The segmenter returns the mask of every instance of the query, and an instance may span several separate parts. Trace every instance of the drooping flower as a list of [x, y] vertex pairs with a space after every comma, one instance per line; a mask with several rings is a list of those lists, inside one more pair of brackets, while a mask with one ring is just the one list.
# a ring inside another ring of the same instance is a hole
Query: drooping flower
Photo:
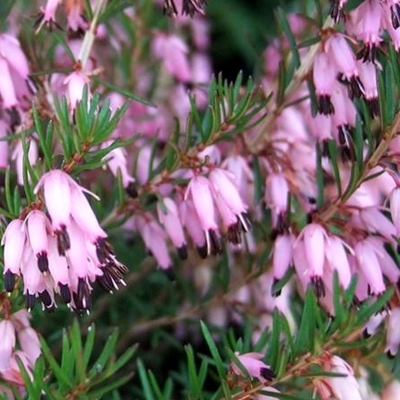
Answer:
[[204, 232], [206, 243], [207, 255], [211, 254], [215, 255], [221, 253], [221, 247], [218, 235], [218, 228], [211, 186], [208, 179], [200, 175], [196, 175], [190, 181], [185, 195], [185, 199], [191, 199], [200, 223], [200, 229]]
[[186, 259], [188, 255], [187, 252], [186, 240], [184, 234], [181, 220], [179, 216], [178, 207], [172, 199], [166, 197], [162, 199], [162, 202], [157, 203], [157, 212], [159, 221], [163, 225], [166, 232], [176, 248], [181, 259]]
[[[267, 382], [273, 379], [274, 375], [270, 367], [261, 360], [264, 358], [264, 354], [255, 352], [249, 353], [239, 354], [238, 352], [234, 352], [237, 358], [242, 365], [250, 376], [259, 380], [262, 382]], [[231, 362], [230, 367], [235, 374], [243, 376], [243, 372], [235, 362]]]
[[83, 192], [87, 190], [80, 186], [67, 174], [60, 170], [53, 170], [43, 175], [35, 189], [35, 194], [43, 189], [45, 203], [49, 216], [42, 211], [36, 209], [27, 214], [24, 221], [17, 219], [10, 222], [1, 241], [4, 246], [5, 262], [4, 273], [8, 292], [13, 290], [15, 275], [22, 276], [27, 307], [32, 308], [39, 297], [45, 308], [51, 310], [55, 305], [55, 295], [60, 294], [65, 303], [70, 304], [71, 308], [79, 312], [86, 310], [90, 303], [90, 295], [93, 283], [97, 280], [106, 290], [111, 291], [124, 284], [123, 277], [127, 272], [127, 268], [117, 260], [112, 248], [106, 240], [107, 235], [100, 225]]

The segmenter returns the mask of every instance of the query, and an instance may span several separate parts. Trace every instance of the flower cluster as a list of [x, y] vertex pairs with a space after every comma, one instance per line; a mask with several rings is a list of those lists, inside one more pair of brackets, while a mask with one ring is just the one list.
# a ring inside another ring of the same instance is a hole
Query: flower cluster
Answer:
[[[10, 315], [0, 321], [0, 334], [2, 339], [0, 345], [0, 375], [3, 382], [11, 384], [15, 386], [20, 394], [24, 396], [24, 380], [18, 365], [18, 361], [24, 365], [25, 370], [32, 380], [31, 371], [33, 370], [35, 363], [41, 352], [38, 335], [30, 325], [29, 321], [30, 317], [29, 313], [25, 310], [21, 310]], [[10, 399], [15, 399], [11, 390], [5, 386], [0, 385], [0, 393]]]
[[65, 303], [69, 304], [71, 308], [79, 312], [86, 310], [90, 307], [90, 294], [93, 282], [98, 281], [107, 291], [113, 291], [123, 284], [123, 276], [127, 271], [126, 267], [117, 260], [104, 232], [83, 192], [89, 192], [79, 185], [67, 174], [60, 170], [52, 170], [42, 176], [35, 189], [36, 194], [42, 189], [47, 213], [37, 209], [30, 210], [23, 219], [15, 219], [8, 225], [2, 240], [4, 247], [4, 272], [7, 292], [13, 291], [15, 276], [22, 276], [27, 307], [32, 308], [38, 297], [46, 309], [51, 310], [55, 305], [55, 294], [60, 294]]

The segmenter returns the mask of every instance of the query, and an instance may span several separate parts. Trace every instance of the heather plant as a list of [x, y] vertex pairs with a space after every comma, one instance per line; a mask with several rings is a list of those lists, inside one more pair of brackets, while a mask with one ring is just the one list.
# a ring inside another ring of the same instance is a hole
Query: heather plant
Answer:
[[[0, 266], [0, 399], [21, 399], [268, 400], [391, 400], [400, 398], [400, 177], [399, 173], [400, 147], [400, 0], [312, 0], [247, 4], [232, 0], [3, 0], [0, 4]], [[230, 80], [233, 71], [218, 71], [218, 54], [233, 46], [240, 51], [247, 67]], [[262, 25], [257, 10], [267, 10]], [[214, 42], [225, 28], [222, 45]]]

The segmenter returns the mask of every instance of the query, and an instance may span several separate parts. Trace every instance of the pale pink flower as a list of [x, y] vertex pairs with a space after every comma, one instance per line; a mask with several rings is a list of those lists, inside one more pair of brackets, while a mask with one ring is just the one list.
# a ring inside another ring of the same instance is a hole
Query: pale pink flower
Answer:
[[49, 26], [50, 29], [52, 29], [53, 25], [57, 25], [55, 21], [55, 16], [57, 8], [61, 0], [47, 0], [47, 2], [45, 8], [41, 7], [41, 13], [38, 18], [35, 25], [37, 26], [37, 31], [38, 31], [45, 25]]
[[63, 83], [66, 87], [66, 95], [69, 106], [71, 111], [74, 111], [77, 105], [82, 99], [85, 86], [87, 86], [88, 94], [88, 100], [90, 96], [89, 88], [90, 80], [84, 73], [78, 71], [74, 71], [64, 79]]
[[[24, 146], [21, 140], [18, 140], [17, 144], [16, 144], [12, 155], [12, 159], [15, 160], [17, 175], [18, 185], [24, 185], [24, 156], [25, 158], [24, 150]], [[27, 151], [27, 160], [31, 166], [35, 165], [38, 159], [39, 154], [38, 146], [36, 140], [32, 139], [26, 143]], [[27, 173], [28, 183], [31, 183], [31, 178], [29, 173]]]
[[22, 250], [25, 246], [26, 236], [23, 227], [23, 221], [19, 219], [15, 219], [9, 223], [2, 237], [1, 245], [4, 246], [4, 264], [5, 286], [6, 290], [10, 292], [14, 287], [14, 275], [19, 273], [23, 254]]
[[390, 197], [390, 210], [391, 218], [395, 227], [396, 227], [396, 236], [400, 236], [400, 187], [397, 187], [391, 192]]
[[[273, 379], [274, 375], [270, 367], [261, 360], [264, 358], [264, 354], [255, 352], [242, 354], [235, 352], [237, 358], [248, 373], [252, 378], [256, 378], [262, 382], [266, 382]], [[243, 376], [243, 373], [239, 367], [233, 362], [231, 362], [230, 367], [235, 374]]]
[[80, 186], [73, 181], [75, 183], [70, 186], [71, 197], [71, 201], [72, 205], [70, 214], [73, 219], [77, 224], [83, 232], [88, 240], [94, 243], [98, 242], [98, 241], [107, 237], [107, 235], [100, 225], [86, 197], [83, 192], [89, 193], [98, 199], [98, 197], [93, 194]]
[[0, 168], [2, 169], [6, 169], [9, 165], [9, 141], [7, 140], [8, 132], [8, 125], [2, 120], [0, 120]]
[[381, 32], [381, 17], [382, 7], [379, 1], [372, 0], [366, 0], [353, 11], [353, 16], [349, 19], [354, 21], [354, 33], [358, 40], [362, 40], [364, 44], [362, 49], [358, 55], [364, 62], [369, 61], [374, 62], [376, 58], [376, 49], [381, 40], [380, 36]]
[[354, 373], [352, 369], [349, 364], [339, 357], [334, 355], [329, 360], [323, 368], [328, 372], [335, 373], [344, 375], [344, 377], [328, 377], [323, 379], [328, 385], [333, 395], [338, 399], [343, 399], [362, 400], [360, 392], [360, 388], [358, 383], [354, 376]]
[[274, 242], [273, 247], [273, 260], [272, 262], [274, 275], [274, 279], [279, 280], [283, 278], [287, 271], [293, 261], [292, 250], [294, 239], [293, 235], [289, 233], [285, 233], [281, 235], [278, 235]]
[[38, 335], [36, 331], [29, 326], [21, 329], [17, 329], [17, 333], [18, 341], [22, 350], [26, 356], [29, 361], [31, 367], [33, 367], [37, 359], [41, 355], [40, 343]]
[[365, 226], [367, 230], [374, 233], [378, 233], [390, 242], [395, 243], [396, 229], [392, 222], [381, 213], [377, 207], [365, 207], [360, 212], [360, 217]]
[[234, 183], [234, 176], [232, 176], [230, 172], [220, 168], [213, 168], [209, 175], [209, 180], [214, 196], [214, 200], [223, 221], [227, 229], [228, 240], [236, 244], [241, 243], [241, 231], [246, 232], [250, 231], [250, 222], [247, 215], [247, 207], [242, 200], [238, 191]]
[[375, 334], [377, 331], [379, 327], [385, 319], [387, 315], [386, 311], [379, 313], [373, 315], [368, 321], [365, 325], [364, 330], [363, 332], [364, 336], [369, 337]]
[[4, 33], [0, 33], [0, 54], [3, 59], [7, 62], [9, 66], [11, 71], [15, 73], [20, 79], [24, 80], [28, 79], [29, 72], [29, 68], [28, 61], [22, 49], [18, 40], [14, 36]]
[[393, 380], [391, 383], [386, 386], [385, 387], [382, 393], [382, 395], [381, 400], [398, 400], [400, 397], [400, 382], [397, 380]]
[[360, 74], [360, 78], [363, 84], [364, 88], [364, 96], [368, 104], [369, 110], [372, 117], [379, 115], [378, 87], [378, 83], [376, 69], [377, 67], [372, 63], [361, 63], [358, 67]]
[[400, 332], [399, 328], [400, 320], [400, 307], [396, 307], [391, 309], [388, 313], [387, 335], [386, 338], [386, 351], [389, 357], [393, 357], [397, 354], [400, 344]]
[[[301, 232], [297, 241], [301, 240], [303, 244], [306, 258], [308, 265], [308, 275], [313, 285], [317, 295], [321, 297], [325, 296], [325, 288], [322, 279], [324, 271], [325, 249], [326, 245], [329, 240], [325, 230], [320, 224], [312, 223], [305, 226]], [[298, 242], [293, 245], [298, 246]]]
[[346, 249], [351, 253], [353, 253], [353, 251], [343, 240], [333, 234], [332, 236], [330, 236], [325, 248], [325, 254], [328, 264], [332, 270], [336, 270], [338, 274], [339, 281], [343, 287], [343, 288], [347, 289], [350, 283], [352, 275], [350, 265], [347, 254]]
[[367, 238], [368, 243], [373, 247], [378, 257], [378, 258], [382, 272], [393, 284], [397, 284], [399, 282], [400, 274], [400, 270], [396, 263], [393, 259], [388, 253], [385, 247], [387, 243], [384, 239], [378, 236], [371, 236]]
[[188, 48], [185, 42], [178, 36], [173, 34], [171, 35], [166, 35], [165, 33], [157, 32], [152, 42], [152, 51], [155, 57], [161, 60], [166, 71], [177, 78], [179, 80], [185, 82], [190, 81], [191, 77], [191, 72], [187, 56]]
[[31, 248], [37, 259], [37, 264], [38, 268], [42, 273], [48, 270], [49, 234], [52, 234], [51, 225], [50, 221], [46, 215], [46, 214], [39, 210], [34, 210], [30, 212], [25, 220], [27, 235]]
[[12, 354], [14, 348], [16, 343], [15, 328], [11, 321], [9, 319], [5, 319], [0, 321], [0, 338], [1, 336], [0, 345], [0, 371], [1, 373], [5, 371], [9, 368]]
[[169, 237], [176, 248], [181, 259], [186, 259], [188, 255], [187, 252], [187, 248], [181, 220], [179, 216], [177, 204], [171, 199], [166, 197], [162, 199], [162, 202], [157, 203], [157, 212], [159, 221], [163, 225], [166, 232]]
[[[128, 170], [127, 159], [127, 153], [125, 148], [119, 147], [109, 152], [103, 159], [106, 163], [112, 174], [117, 178], [119, 173], [121, 175], [122, 187], [127, 188], [134, 182], [134, 178], [131, 175]], [[105, 141], [101, 146], [102, 148], [106, 148], [110, 146], [114, 141]]]
[[75, 2], [66, 2], [65, 7], [66, 5], [67, 20], [68, 28], [75, 32], [88, 30], [89, 26], [88, 22], [84, 19], [83, 14], [83, 2], [79, 2], [73, 1]]
[[358, 68], [357, 68], [355, 56], [344, 35], [340, 32], [336, 32], [331, 34], [324, 44], [324, 49], [328, 55], [330, 60], [336, 67], [337, 71], [341, 73], [344, 79], [349, 82], [352, 93], [357, 96], [361, 95], [363, 91], [363, 87], [359, 77]]
[[221, 249], [217, 233], [218, 231], [211, 185], [208, 179], [200, 175], [196, 175], [190, 181], [185, 194], [185, 201], [189, 198], [191, 199], [200, 223], [200, 227], [204, 232], [206, 240], [207, 255], [212, 254], [214, 255], [220, 253]]
[[335, 65], [331, 61], [326, 53], [318, 53], [315, 58], [313, 66], [313, 79], [315, 87], [318, 100], [318, 112], [326, 115], [334, 113], [334, 109], [333, 105], [331, 101], [331, 95], [337, 82], [337, 71]]
[[364, 240], [357, 242], [354, 248], [355, 256], [357, 261], [358, 269], [364, 276], [370, 287], [373, 294], [378, 295], [384, 292], [386, 288], [383, 278], [382, 272], [380, 264], [376, 250], [372, 244], [366, 238]]
[[154, 220], [152, 215], [148, 213], [144, 216], [138, 216], [134, 217], [137, 231], [140, 233], [147, 249], [150, 253], [156, 260], [159, 267], [163, 269], [166, 269], [170, 267], [172, 263], [171, 258], [170, 258], [166, 241], [166, 235], [164, 231], [158, 223]]
[[283, 173], [272, 173], [267, 175], [265, 186], [264, 198], [267, 206], [271, 209], [272, 213], [272, 223], [275, 228], [279, 226], [282, 222], [283, 217], [287, 211], [288, 203], [289, 187], [286, 178]]
[[198, 216], [194, 208], [193, 202], [190, 198], [185, 201], [182, 201], [179, 205], [179, 215], [182, 222], [187, 232], [193, 241], [196, 247], [199, 254], [202, 258], [206, 258], [208, 254], [207, 253], [208, 250], [206, 246], [205, 237], [203, 231], [198, 227], [202, 225], [201, 224]]
[[34, 190], [35, 195], [43, 187], [44, 197], [47, 209], [50, 215], [53, 228], [56, 232], [65, 230], [67, 225], [69, 224], [71, 208], [71, 185], [76, 184], [69, 175], [60, 170], [53, 170], [43, 174]]
[[16, 107], [18, 104], [18, 102], [10, 70], [8, 64], [4, 59], [0, 57], [0, 76], [2, 80], [2, 84], [0, 86], [0, 94], [3, 101], [3, 107], [6, 109], [10, 109]]

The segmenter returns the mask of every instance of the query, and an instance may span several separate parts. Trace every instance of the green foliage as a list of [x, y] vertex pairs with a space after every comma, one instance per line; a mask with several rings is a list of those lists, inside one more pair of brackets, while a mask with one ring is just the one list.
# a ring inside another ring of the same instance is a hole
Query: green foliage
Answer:
[[[34, 379], [30, 379], [24, 368], [22, 368], [24, 380], [29, 398], [36, 399], [43, 393], [51, 400], [71, 398], [90, 399], [99, 399], [123, 385], [130, 380], [133, 374], [132, 367], [125, 369], [136, 351], [136, 346], [129, 348], [120, 356], [116, 357], [116, 346], [118, 338], [118, 334], [115, 330], [108, 338], [100, 354], [96, 356], [92, 353], [95, 347], [96, 335], [94, 324], [89, 327], [85, 342], [81, 337], [81, 329], [76, 319], [69, 330], [63, 330], [60, 361], [56, 359], [46, 341], [42, 337], [41, 346], [44, 355], [37, 361], [33, 374]], [[48, 376], [48, 368], [50, 368], [52, 375]], [[20, 367], [24, 367], [20, 361]]]

